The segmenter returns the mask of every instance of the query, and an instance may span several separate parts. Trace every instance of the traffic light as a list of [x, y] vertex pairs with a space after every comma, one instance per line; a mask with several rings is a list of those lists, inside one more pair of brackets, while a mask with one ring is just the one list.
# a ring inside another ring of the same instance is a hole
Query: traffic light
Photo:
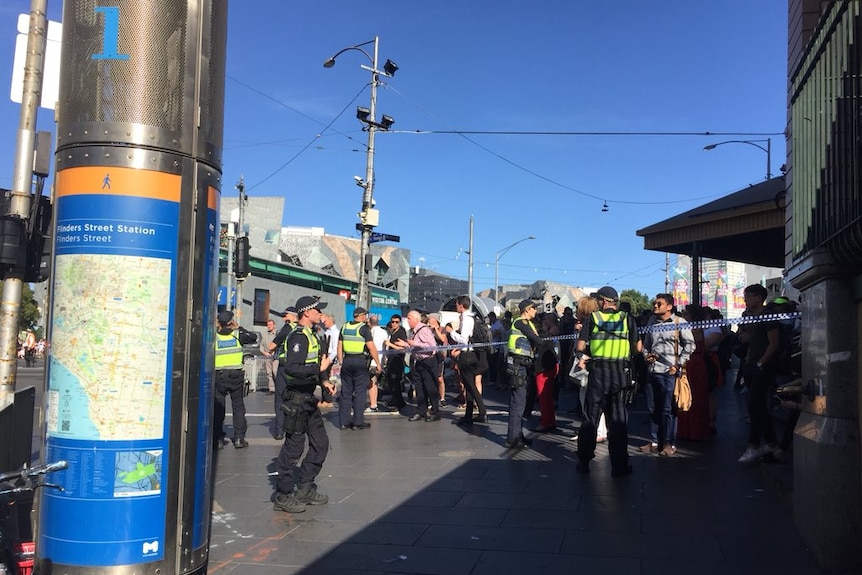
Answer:
[[[47, 241], [50, 235], [53, 207], [48, 196], [38, 196], [32, 195], [31, 200], [30, 222], [11, 215], [0, 216], [0, 276], [3, 280], [10, 269], [24, 269], [23, 281], [30, 283], [40, 282], [49, 278], [51, 254], [51, 242]], [[6, 214], [8, 202], [8, 190], [0, 190], [0, 194], [5, 192], [0, 200], [0, 213]]]
[[49, 196], [40, 196], [31, 198], [32, 202], [30, 229], [30, 236], [26, 244], [26, 262], [23, 280], [29, 283], [35, 283], [47, 280], [50, 275], [52, 258], [50, 237], [53, 207]]
[[249, 251], [250, 247], [249, 240], [247, 236], [236, 238], [235, 261], [234, 271], [237, 278], [246, 278], [250, 273]]

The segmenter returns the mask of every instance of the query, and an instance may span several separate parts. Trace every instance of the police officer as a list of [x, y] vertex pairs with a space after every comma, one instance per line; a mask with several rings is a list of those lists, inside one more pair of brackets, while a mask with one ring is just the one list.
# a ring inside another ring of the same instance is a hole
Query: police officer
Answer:
[[[306, 505], [320, 505], [328, 502], [328, 497], [318, 492], [314, 480], [320, 471], [326, 458], [329, 447], [329, 441], [314, 392], [318, 384], [328, 387], [330, 392], [335, 391], [330, 381], [321, 381], [321, 373], [327, 370], [331, 361], [321, 349], [313, 328], [320, 320], [320, 312], [327, 304], [312, 296], [302, 296], [297, 302], [298, 325], [287, 338], [284, 372], [287, 385], [284, 397], [284, 423], [285, 439], [277, 458], [276, 466], [278, 477], [273, 501], [274, 509], [291, 513], [304, 512]], [[308, 437], [308, 452], [297, 470], [296, 465], [305, 450], [306, 436]]]
[[[353, 322], [347, 322], [342, 326], [337, 346], [337, 359], [341, 367], [341, 391], [339, 403], [340, 430], [357, 429], [365, 429], [370, 427], [370, 423], [363, 422], [367, 391], [371, 384], [368, 356], [374, 361], [374, 365], [380, 365], [380, 359], [373, 341], [370, 327], [366, 324], [367, 310], [358, 306], [353, 313]], [[353, 415], [351, 419], [351, 408]]]
[[223, 425], [226, 414], [225, 395], [230, 394], [232, 405], [234, 435], [233, 442], [236, 449], [248, 447], [245, 437], [247, 429], [246, 411], [243, 397], [244, 393], [243, 346], [256, 343], [256, 336], [237, 325], [233, 318], [233, 312], [223, 311], [218, 314], [218, 322], [215, 346], [215, 371], [214, 442], [214, 449], [223, 449], [225, 436]]
[[273, 436], [277, 441], [284, 438], [283, 428], [284, 414], [281, 408], [287, 384], [284, 368], [286, 357], [286, 346], [287, 338], [297, 325], [297, 312], [295, 307], [289, 306], [283, 312], [284, 324], [270, 344], [269, 351], [274, 354], [278, 362], [278, 367], [276, 371], [274, 401], [274, 410], [275, 414]]
[[533, 320], [537, 314], [536, 305], [531, 300], [525, 299], [518, 304], [521, 316], [513, 323], [508, 340], [507, 348], [508, 352], [507, 363], [507, 369], [510, 392], [507, 437], [505, 444], [507, 448], [521, 448], [530, 444], [531, 440], [524, 437], [522, 429], [522, 415], [526, 405], [527, 384], [535, 379], [534, 357], [536, 350], [542, 342]]
[[629, 314], [618, 310], [619, 297], [616, 290], [609, 286], [604, 286], [596, 293], [599, 309], [591, 314], [581, 331], [577, 345], [579, 362], [586, 359], [583, 354], [588, 344], [590, 351], [590, 365], [585, 404], [585, 418], [579, 430], [576, 471], [589, 474], [589, 462], [594, 458], [597, 435], [597, 423], [602, 413], [606, 416], [608, 431], [608, 444], [613, 478], [632, 474], [632, 466], [628, 463], [627, 442], [627, 413], [623, 391], [631, 384], [631, 360], [633, 352], [642, 350], [634, 320]]

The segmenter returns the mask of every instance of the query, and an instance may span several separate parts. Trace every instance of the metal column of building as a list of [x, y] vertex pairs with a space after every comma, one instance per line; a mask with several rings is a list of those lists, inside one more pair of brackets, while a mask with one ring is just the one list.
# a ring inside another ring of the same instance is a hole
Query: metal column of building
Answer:
[[227, 2], [223, 0], [117, 0], [107, 7], [94, 0], [65, 0], [56, 158], [54, 259], [50, 313], [51, 360], [47, 371], [46, 414], [46, 459], [69, 461], [68, 469], [52, 476], [66, 491], [42, 491], [38, 517], [37, 555], [39, 572], [77, 574], [205, 573], [210, 510], [213, 331], [215, 309], [223, 116]]

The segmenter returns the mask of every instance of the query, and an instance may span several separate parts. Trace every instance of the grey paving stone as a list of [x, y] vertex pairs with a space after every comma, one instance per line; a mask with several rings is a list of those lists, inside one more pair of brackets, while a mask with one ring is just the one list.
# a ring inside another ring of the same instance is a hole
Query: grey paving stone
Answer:
[[[574, 471], [577, 443], [564, 434], [537, 436], [533, 449], [507, 450], [502, 445], [505, 429], [504, 416], [494, 416], [492, 424], [467, 432], [445, 421], [433, 424], [409, 423], [401, 416], [369, 417], [373, 428], [360, 432], [341, 432], [332, 427], [333, 413], [326, 414], [331, 449], [317, 482], [331, 502], [296, 515], [273, 511], [269, 500], [275, 479], [266, 475], [272, 470], [281, 444], [270, 439], [267, 425], [250, 425], [248, 449], [236, 450], [229, 446], [217, 454], [210, 564], [219, 575], [423, 574], [518, 575], [537, 573], [599, 573], [603, 575], [750, 574], [814, 575], [817, 569], [794, 530], [787, 501], [769, 485], [762, 464], [743, 468], [735, 462], [745, 445], [747, 429], [738, 422], [739, 406], [720, 405], [719, 434], [713, 441], [697, 444], [680, 443], [678, 455], [665, 459], [636, 452], [647, 436], [642, 405], [630, 414], [630, 460], [636, 473], [629, 477], [612, 480], [606, 446], [600, 446], [588, 476]], [[247, 397], [249, 412], [269, 413], [271, 396]], [[506, 396], [491, 389], [485, 394], [490, 409], [499, 410]], [[571, 418], [560, 417], [558, 424], [570, 430]], [[561, 412], [569, 399], [561, 396]]]

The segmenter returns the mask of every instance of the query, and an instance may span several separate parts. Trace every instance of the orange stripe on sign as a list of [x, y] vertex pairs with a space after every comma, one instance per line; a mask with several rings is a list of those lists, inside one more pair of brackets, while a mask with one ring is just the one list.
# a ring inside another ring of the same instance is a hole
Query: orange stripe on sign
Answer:
[[212, 186], [208, 186], [208, 201], [207, 208], [213, 210], [217, 210], [219, 203], [220, 190]]
[[56, 193], [58, 197], [73, 195], [102, 195], [131, 196], [179, 202], [181, 193], [181, 179], [179, 175], [149, 170], [118, 167], [78, 167], [59, 170], [56, 176]]

